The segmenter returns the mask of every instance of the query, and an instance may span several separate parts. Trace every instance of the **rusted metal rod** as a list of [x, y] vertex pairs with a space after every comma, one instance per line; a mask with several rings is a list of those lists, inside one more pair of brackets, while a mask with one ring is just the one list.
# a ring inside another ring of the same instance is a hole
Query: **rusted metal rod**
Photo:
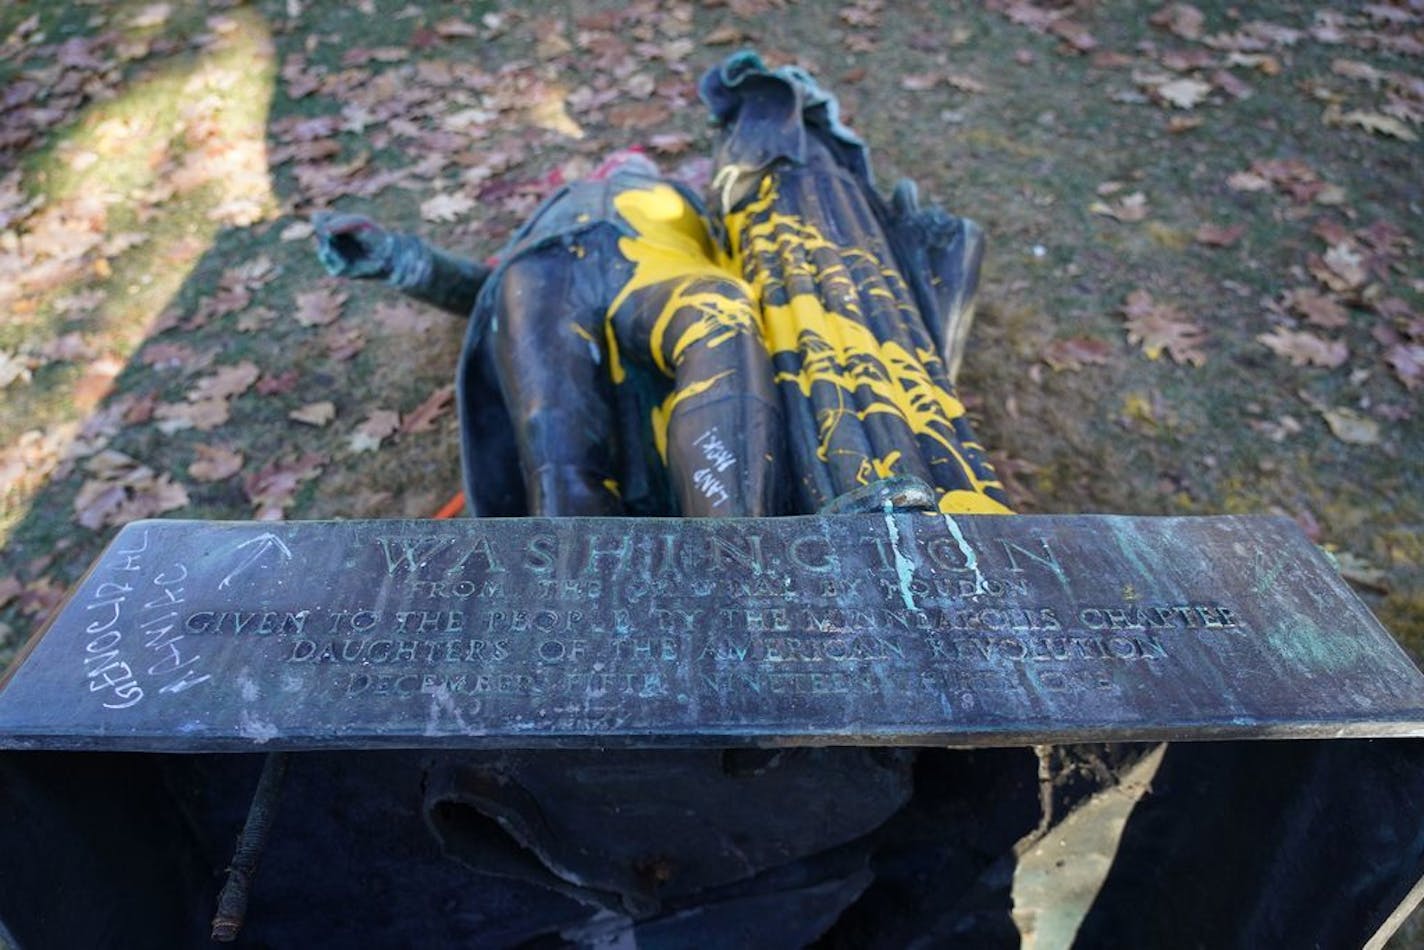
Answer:
[[267, 754], [247, 816], [228, 869], [228, 877], [218, 899], [217, 910], [212, 922], [211, 937], [212, 941], [228, 943], [235, 940], [243, 925], [249, 896], [249, 889], [270, 830], [287, 765], [287, 753], [275, 752]]

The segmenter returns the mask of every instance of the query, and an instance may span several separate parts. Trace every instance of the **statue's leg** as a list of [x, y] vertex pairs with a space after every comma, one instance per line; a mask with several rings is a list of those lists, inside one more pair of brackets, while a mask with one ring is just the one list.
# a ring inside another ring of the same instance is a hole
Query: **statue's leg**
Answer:
[[656, 440], [666, 460], [684, 517], [746, 517], [776, 514], [785, 466], [782, 411], [757, 313], [747, 284], [730, 276], [699, 275], [688, 278], [638, 301], [637, 327], [647, 333], [646, 347], [656, 365], [674, 378], [674, 389], [654, 419]]
[[786, 468], [782, 410], [760, 326], [760, 317], [747, 284], [697, 258], [689, 258], [686, 272], [636, 294], [612, 315], [619, 350], [640, 363], [648, 363], [675, 382], [672, 391], [654, 412], [651, 435], [671, 478], [684, 517], [757, 517], [780, 513], [779, 496]]
[[500, 387], [513, 422], [531, 516], [616, 515], [623, 512], [617, 480], [619, 451], [613, 399], [603, 343], [606, 296], [602, 294], [597, 254], [580, 255], [564, 244], [547, 244], [512, 261], [500, 274], [494, 305], [493, 342]]

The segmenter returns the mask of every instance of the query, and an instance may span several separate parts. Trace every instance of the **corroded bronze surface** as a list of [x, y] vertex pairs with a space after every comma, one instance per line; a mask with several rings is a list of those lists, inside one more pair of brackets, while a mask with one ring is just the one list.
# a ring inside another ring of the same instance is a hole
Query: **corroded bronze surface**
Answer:
[[124, 529], [0, 689], [0, 746], [196, 751], [245, 748], [722, 746], [742, 744], [999, 745], [1162, 738], [1424, 735], [1424, 677], [1289, 520], [1257, 517], [969, 516], [902, 514], [741, 520], [563, 519], [261, 523], [141, 522]]

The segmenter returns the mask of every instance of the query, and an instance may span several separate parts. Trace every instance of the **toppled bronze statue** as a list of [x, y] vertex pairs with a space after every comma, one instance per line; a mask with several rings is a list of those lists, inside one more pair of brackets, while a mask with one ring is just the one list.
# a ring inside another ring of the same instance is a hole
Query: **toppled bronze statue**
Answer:
[[914, 184], [902, 181], [888, 205], [873, 189], [865, 145], [839, 121], [836, 101], [799, 68], [767, 69], [755, 54], [741, 52], [704, 76], [700, 91], [720, 129], [710, 202], [660, 175], [649, 159], [627, 153], [549, 197], [501, 251], [493, 271], [351, 214], [316, 217], [320, 258], [332, 274], [381, 280], [470, 320], [458, 381], [466, 500], [473, 515], [619, 515], [750, 516], [906, 508], [956, 513], [1009, 513], [1006, 498], [951, 386], [970, 321], [983, 246], [982, 233], [974, 223], [919, 204]]

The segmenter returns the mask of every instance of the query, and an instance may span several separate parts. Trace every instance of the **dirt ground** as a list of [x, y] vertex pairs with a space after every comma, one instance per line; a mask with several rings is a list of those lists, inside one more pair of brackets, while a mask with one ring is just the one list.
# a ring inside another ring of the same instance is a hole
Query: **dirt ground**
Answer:
[[990, 242], [980, 309], [960, 383], [1022, 511], [1157, 514], [1280, 513], [1333, 554], [1357, 591], [1417, 659], [1424, 654], [1424, 279], [1423, 268], [1424, 7], [1408, 5], [1054, 3], [712, 2], [506, 5], [382, 0], [68, 4], [15, 0], [0, 9], [0, 669], [124, 522], [150, 516], [214, 519], [431, 516], [458, 488], [458, 444], [450, 391], [462, 326], [380, 290], [329, 281], [313, 257], [307, 216], [322, 208], [362, 212], [475, 257], [487, 257], [550, 189], [589, 170], [610, 150], [637, 144], [685, 180], [705, 179], [710, 133], [695, 91], [700, 72], [743, 45], [807, 68], [841, 96], [847, 119], [869, 143], [881, 186], [912, 176], [924, 195], [984, 225]]

